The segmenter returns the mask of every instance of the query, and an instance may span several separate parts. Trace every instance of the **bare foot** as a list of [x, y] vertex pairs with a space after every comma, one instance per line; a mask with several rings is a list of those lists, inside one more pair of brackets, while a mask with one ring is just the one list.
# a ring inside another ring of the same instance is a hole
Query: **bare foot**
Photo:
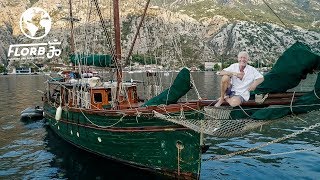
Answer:
[[213, 106], [218, 107], [220, 107], [223, 102], [224, 102], [224, 99], [220, 98], [216, 104]]

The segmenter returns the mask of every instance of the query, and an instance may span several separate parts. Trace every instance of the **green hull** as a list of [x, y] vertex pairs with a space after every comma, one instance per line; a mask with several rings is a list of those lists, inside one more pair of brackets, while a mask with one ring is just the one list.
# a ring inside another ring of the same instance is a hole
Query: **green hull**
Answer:
[[[101, 115], [89, 113], [63, 110], [61, 119], [57, 122], [55, 119], [56, 108], [45, 103], [44, 108], [45, 116], [50, 126], [60, 137], [84, 150], [135, 166], [158, 172], [170, 176], [194, 179], [198, 179], [200, 173], [201, 157], [200, 134], [184, 127], [153, 117], [139, 117], [133, 116], [123, 117], [122, 115], [112, 116]], [[194, 117], [199, 115], [193, 112], [185, 112], [185, 116]]]

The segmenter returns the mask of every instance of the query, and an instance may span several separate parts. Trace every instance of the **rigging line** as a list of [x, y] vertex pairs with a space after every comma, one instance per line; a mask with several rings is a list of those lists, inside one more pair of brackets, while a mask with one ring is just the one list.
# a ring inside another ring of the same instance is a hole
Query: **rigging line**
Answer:
[[294, 100], [295, 92], [294, 90], [291, 100], [290, 105], [290, 110], [293, 115], [294, 115], [293, 109], [292, 106]]
[[[103, 31], [107, 39], [109, 46], [109, 50], [111, 53], [113, 59], [115, 59], [115, 53], [113, 48], [113, 44], [111, 39], [111, 35], [109, 31], [108, 32], [107, 27], [106, 25], [103, 17], [99, 6], [97, 0], [93, 0], [96, 8], [97, 13], [99, 17], [100, 23], [103, 29]], [[116, 62], [115, 64], [117, 64]]]
[[[234, 6], [249, 20], [249, 21], [254, 22], [237, 6]], [[263, 28], [259, 27], [262, 31], [261, 32], [265, 34], [266, 37], [270, 37], [269, 36], [265, 31]], [[261, 36], [256, 36], [261, 40], [259, 41], [264, 42], [260, 37]]]
[[150, 0], [147, 0], [147, 2], [145, 6], [144, 11], [138, 26], [137, 29], [137, 31], [135, 35], [132, 43], [128, 54], [126, 60], [125, 58], [125, 63], [128, 64], [129, 58], [131, 56], [135, 43], [140, 31], [140, 29], [143, 23], [147, 10], [149, 6]]
[[320, 100], [320, 98], [316, 93], [315, 89], [313, 90], [314, 94], [317, 98], [318, 99]]
[[168, 104], [169, 94], [170, 94], [171, 86], [173, 82], [173, 74], [175, 73], [171, 73], [170, 84], [168, 90], [168, 91], [166, 99], [166, 104]]
[[220, 159], [224, 159], [232, 157], [238, 155], [253, 151], [272, 144], [277, 143], [281, 141], [286, 140], [290, 138], [294, 137], [305, 132], [309, 132], [311, 130], [315, 128], [320, 127], [320, 123], [317, 123], [315, 124], [293, 133], [280, 138], [278, 138], [269, 142], [261, 144], [261, 145], [255, 147], [242, 150], [238, 151], [228, 154], [216, 157], [212, 157], [204, 160], [204, 161]]
[[[85, 25], [88, 24], [91, 17], [92, 5], [92, 3], [90, 3], [90, 0], [88, 0], [88, 7], [90, 7], [87, 11], [86, 20], [83, 25], [82, 31], [84, 32], [85, 39], [83, 47], [84, 52], [86, 49], [86, 52], [82, 54], [85, 55], [85, 54], [88, 56], [84, 56], [85, 60], [84, 61], [84, 65], [88, 64], [87, 63], [87, 61], [89, 53], [88, 42], [87, 44], [88, 40], [88, 34], [89, 28]], [[90, 38], [89, 41], [91, 40]]]
[[255, 156], [243, 157], [236, 158], [220, 159], [216, 159], [220, 161], [225, 161], [240, 160], [245, 159], [260, 158], [265, 157], [276, 156], [289, 154], [298, 153], [309, 151], [313, 151], [318, 150], [320, 149], [320, 147], [314, 147], [316, 148], [312, 148], [299, 150], [292, 151], [279, 153], [269, 154], [259, 155]]
[[[123, 77], [122, 72], [120, 72], [120, 69], [122, 69], [122, 65], [121, 64], [118, 60], [118, 56], [120, 55], [116, 54], [114, 53], [116, 53], [113, 46], [111, 39], [111, 35], [109, 31], [107, 31], [107, 28], [103, 17], [99, 6], [97, 0], [93, 0], [95, 4], [96, 9], [99, 17], [101, 26], [103, 27], [103, 31], [106, 37], [109, 44], [109, 49], [111, 53], [114, 64], [116, 67], [117, 80], [118, 84], [117, 89], [116, 95], [117, 94], [116, 98], [112, 100], [117, 104], [118, 98], [118, 93], [120, 92], [121, 88], [121, 82], [118, 81], [121, 81]], [[120, 58], [119, 60], [121, 60], [121, 56]]]
[[[67, 87], [60, 82], [58, 82], [59, 86], [63, 87], [65, 89], [69, 89]], [[40, 69], [42, 72], [43, 73], [45, 72], [42, 70], [41, 70], [42, 69], [33, 62], [30, 62], [35, 66], [39, 68], [37, 69]], [[83, 98], [79, 95], [80, 96], [76, 95], [77, 98], [80, 97], [78, 98], [84, 101], [86, 100]], [[51, 80], [55, 80], [54, 79], [51, 75], [45, 75], [48, 76]], [[90, 105], [98, 109], [99, 108], [90, 102]]]
[[[235, 6], [248, 20], [249, 21], [254, 22], [237, 6]], [[270, 40], [269, 36], [262, 27], [258, 27], [260, 28], [262, 33], [264, 33], [266, 37]], [[280, 40], [280, 45], [285, 48], [285, 44], [281, 41]], [[263, 42], [265, 41], [261, 39], [260, 36], [256, 36], [261, 40], [259, 41]], [[270, 42], [269, 44], [271, 44]]]
[[[179, 58], [183, 66], [186, 66], [185, 62], [183, 61], [182, 54], [182, 50], [180, 49], [178, 49], [178, 47], [177, 43], [175, 39], [173, 39], [173, 43], [174, 47], [176, 50]], [[194, 81], [192, 74], [190, 72], [190, 76], [191, 82], [193, 85], [196, 93], [198, 97], [198, 99], [202, 99], [198, 90]]]
[[280, 21], [285, 27], [288, 27], [277, 14], [270, 6], [265, 0], [261, 0], [265, 3], [263, 4], [267, 4], [266, 5], [272, 12]]
[[251, 116], [243, 109], [241, 105], [239, 105], [240, 108], [244, 113], [246, 115], [249, 117]]

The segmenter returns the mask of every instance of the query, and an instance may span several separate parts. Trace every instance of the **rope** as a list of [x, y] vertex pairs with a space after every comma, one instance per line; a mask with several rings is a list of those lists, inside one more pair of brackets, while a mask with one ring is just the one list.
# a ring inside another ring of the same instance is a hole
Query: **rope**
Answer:
[[197, 89], [195, 82], [192, 75], [191, 74], [190, 72], [190, 76], [191, 82], [192, 84], [195, 89], [195, 91], [197, 95], [198, 99], [202, 99], [198, 90]]
[[272, 12], [280, 21], [286, 28], [287, 26], [277, 14], [270, 6], [265, 0], [261, 0], [265, 3], [264, 4], [268, 5], [267, 6]]
[[313, 148], [298, 150], [292, 151], [279, 153], [269, 154], [262, 155], [256, 156], [245, 157], [237, 158], [220, 159], [217, 159], [222, 161], [233, 160], [238, 160], [245, 159], [258, 158], [265, 157], [276, 156], [290, 154], [304, 152], [308, 151], [312, 151], [320, 149], [320, 147], [315, 147], [317, 148]]
[[292, 114], [294, 114], [292, 106], [294, 98], [295, 92], [294, 90], [290, 104], [290, 109]]
[[[186, 66], [185, 62], [183, 61], [182, 54], [182, 50], [180, 50], [182, 49], [178, 50], [178, 46], [176, 41], [177, 40], [173, 39], [173, 44], [179, 58], [183, 66]], [[202, 99], [199, 92], [196, 87], [195, 82], [194, 82], [192, 74], [190, 72], [190, 76], [191, 82], [194, 86], [195, 91], [198, 97], [198, 99]]]
[[242, 105], [239, 105], [240, 108], [244, 113], [245, 114], [249, 117], [251, 116], [240, 106]]
[[[168, 91], [166, 99], [166, 104], [168, 104], [168, 100], [171, 88], [171, 85], [168, 90]], [[173, 73], [171, 73], [170, 85], [171, 84], [173, 83]]]
[[182, 119], [186, 119], [186, 118], [184, 114], [183, 106], [181, 106], [180, 109], [180, 114], [179, 118]]
[[316, 93], [315, 88], [313, 91], [315, 96], [320, 100], [320, 98]]
[[179, 177], [180, 175], [180, 153], [181, 149], [177, 146], [178, 152], [176, 153], [178, 153], [177, 157], [178, 155], [177, 160], [177, 170]]
[[140, 117], [142, 113], [143, 112], [140, 112], [136, 109], [135, 108], [136, 112], [136, 122], [139, 123], [138, 121], [138, 117]]
[[290, 138], [294, 137], [305, 132], [307, 132], [315, 128], [320, 127], [320, 123], [316, 123], [316, 124], [310, 126], [294, 133], [290, 134], [280, 138], [274, 140], [260, 145], [252, 148], [250, 148], [243, 150], [235, 152], [229, 154], [216, 157], [212, 157], [207, 159], [204, 159], [204, 161], [215, 160], [230, 158], [231, 157], [242, 154], [256, 150], [281, 141], [286, 140]]
[[100, 128], [109, 128], [114, 126], [123, 120], [123, 119], [126, 115], [127, 114], [123, 114], [123, 116], [115, 123], [109, 126], [101, 126], [94, 123], [84, 114], [81, 108], [80, 109], [80, 110], [83, 115], [86, 119], [88, 121], [92, 124]]

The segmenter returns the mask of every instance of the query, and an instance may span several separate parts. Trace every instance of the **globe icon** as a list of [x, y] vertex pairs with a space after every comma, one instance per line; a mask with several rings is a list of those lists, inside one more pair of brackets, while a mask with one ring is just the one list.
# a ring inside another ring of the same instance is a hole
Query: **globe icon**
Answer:
[[40, 39], [46, 36], [49, 32], [51, 28], [51, 19], [48, 13], [44, 10], [40, 8], [36, 7], [33, 7], [28, 9], [21, 15], [20, 22], [20, 28], [22, 33], [29, 38], [34, 39]]

